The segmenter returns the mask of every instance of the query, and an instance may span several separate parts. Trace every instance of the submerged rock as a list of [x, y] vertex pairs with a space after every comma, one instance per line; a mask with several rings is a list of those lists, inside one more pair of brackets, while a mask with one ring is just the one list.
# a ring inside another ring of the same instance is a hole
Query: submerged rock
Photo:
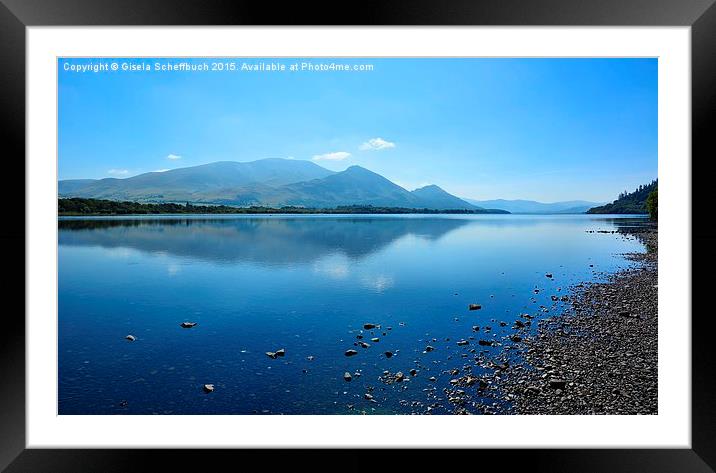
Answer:
[[435, 350], [435, 348], [429, 345], [427, 346], [426, 347], [424, 351], [427, 352], [431, 352]]
[[363, 348], [369, 348], [370, 346], [371, 345], [365, 342], [359, 342], [359, 345]]
[[179, 325], [183, 328], [191, 328], [197, 325], [197, 323], [195, 322], [183, 322]]
[[390, 358], [395, 354], [391, 353], [393, 352], [387, 351], [383, 354], [387, 357], [385, 358]]
[[373, 329], [380, 326], [377, 324], [369, 323], [365, 323], [363, 327], [367, 330]]

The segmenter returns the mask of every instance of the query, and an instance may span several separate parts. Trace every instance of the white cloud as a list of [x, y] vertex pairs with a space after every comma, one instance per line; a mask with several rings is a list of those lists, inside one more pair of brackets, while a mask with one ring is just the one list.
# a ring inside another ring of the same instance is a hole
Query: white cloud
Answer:
[[159, 172], [159, 173], [168, 171], [171, 169], [167, 168], [162, 168], [164, 169], [158, 169], [151, 172]]
[[312, 159], [315, 161], [327, 160], [334, 161], [343, 160], [352, 155], [348, 152], [342, 151], [337, 152], [332, 152], [319, 155], [314, 155]]
[[396, 144], [394, 142], [390, 142], [379, 137], [368, 140], [359, 146], [359, 150], [365, 150], [374, 151], [395, 148]]
[[173, 154], [169, 154], [167, 157], [167, 159], [172, 160], [178, 160], [182, 158], [182, 156]]
[[111, 169], [107, 171], [107, 175], [108, 174], [112, 176], [127, 176], [130, 172], [126, 169]]

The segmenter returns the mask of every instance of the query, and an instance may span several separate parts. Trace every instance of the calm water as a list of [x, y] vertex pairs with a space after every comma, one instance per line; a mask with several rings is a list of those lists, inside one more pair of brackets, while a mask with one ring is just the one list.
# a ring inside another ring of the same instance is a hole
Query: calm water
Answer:
[[[645, 251], [642, 244], [619, 233], [587, 233], [591, 230], [616, 230], [619, 226], [638, 224], [640, 219], [611, 216], [528, 216], [506, 215], [452, 216], [197, 216], [63, 219], [59, 221], [59, 414], [328, 414], [425, 412], [425, 403], [436, 402], [452, 376], [444, 371], [465, 365], [467, 349], [478, 348], [497, 360], [508, 356], [511, 325], [521, 312], [548, 317], [556, 308], [549, 295], [567, 293], [569, 285], [630, 265], [620, 254]], [[408, 372], [413, 367], [420, 371], [409, 382], [387, 385], [377, 379], [384, 370]], [[503, 342], [500, 347], [458, 347], [454, 341], [474, 335]], [[381, 328], [363, 333], [369, 349], [353, 345], [366, 322], [381, 324]], [[270, 359], [264, 352], [285, 348], [285, 358]], [[367, 402], [362, 396], [372, 387], [376, 402]], [[342, 380], [345, 371], [361, 374], [350, 382]], [[201, 386], [214, 383], [216, 391], [205, 395]], [[180, 328], [182, 321], [198, 322], [193, 329]], [[482, 304], [482, 310], [467, 311], [469, 303]], [[343, 356], [347, 348], [360, 352], [354, 357]], [[481, 327], [479, 334], [471, 334], [473, 324]], [[124, 339], [129, 333], [137, 338], [133, 343]], [[437, 350], [423, 354], [428, 343]], [[390, 360], [383, 353], [396, 352]]]

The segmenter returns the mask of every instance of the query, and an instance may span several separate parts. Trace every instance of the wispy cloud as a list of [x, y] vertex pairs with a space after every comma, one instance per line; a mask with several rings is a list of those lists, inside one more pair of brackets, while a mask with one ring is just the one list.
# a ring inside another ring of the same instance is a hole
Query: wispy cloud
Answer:
[[126, 169], [111, 169], [107, 171], [107, 174], [111, 176], [127, 176], [130, 172]]
[[384, 138], [377, 137], [369, 140], [360, 145], [359, 149], [362, 150], [374, 151], [388, 149], [397, 147], [395, 143], [382, 139]]
[[182, 156], [174, 154], [169, 154], [167, 157], [167, 159], [172, 160], [178, 160], [182, 158]]
[[158, 169], [151, 172], [159, 172], [159, 173], [168, 171], [171, 169], [167, 168], [163, 168], [165, 169]]
[[351, 156], [351, 154], [347, 152], [343, 151], [337, 151], [339, 152], [334, 152], [317, 155], [313, 156], [312, 160], [316, 161], [327, 160], [332, 161], [336, 161], [343, 160]]

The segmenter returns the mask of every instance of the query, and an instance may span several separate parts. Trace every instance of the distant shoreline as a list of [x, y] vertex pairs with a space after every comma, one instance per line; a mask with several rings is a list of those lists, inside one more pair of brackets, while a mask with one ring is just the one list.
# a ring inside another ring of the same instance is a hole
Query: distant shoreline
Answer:
[[240, 207], [234, 207], [223, 205], [203, 205], [168, 203], [140, 203], [128, 201], [116, 201], [97, 199], [73, 198], [59, 198], [58, 203], [58, 216], [78, 217], [85, 216], [157, 215], [188, 215], [197, 214], [220, 215], [271, 214], [299, 215], [304, 214], [510, 214], [510, 212], [497, 209], [440, 209], [391, 207], [363, 206], [355, 205], [326, 208], [284, 207], [277, 208], [260, 206]]

